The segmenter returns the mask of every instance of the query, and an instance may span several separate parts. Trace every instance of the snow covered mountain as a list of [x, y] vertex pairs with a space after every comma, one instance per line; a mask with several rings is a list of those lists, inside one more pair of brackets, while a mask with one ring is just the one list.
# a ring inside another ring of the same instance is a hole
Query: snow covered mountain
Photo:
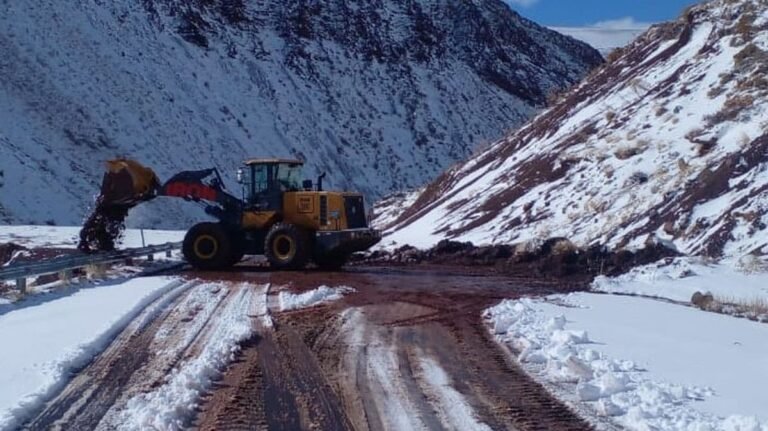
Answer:
[[[119, 156], [134, 158], [155, 169], [162, 179], [181, 170], [218, 166], [226, 178], [246, 156], [291, 156], [305, 159], [312, 168], [307, 177], [326, 171], [332, 187], [361, 190], [373, 199], [391, 191], [422, 185], [453, 163], [468, 156], [478, 144], [502, 137], [506, 129], [520, 125], [543, 106], [549, 92], [574, 84], [603, 59], [591, 47], [522, 19], [499, 0], [382, 0], [366, 2], [334, 0], [210, 0], [74, 1], [43, 0], [32, 2], [3, 2], [0, 23], [0, 198], [0, 221], [8, 223], [80, 223], [102, 174], [102, 161]], [[166, 201], [137, 209], [131, 225], [181, 227], [189, 223], [188, 208]]]
[[614, 247], [639, 248], [648, 241], [666, 243], [685, 253], [718, 256], [733, 256], [768, 252], [768, 169], [768, 123], [766, 119], [768, 88], [768, 10], [765, 0], [717, 0], [688, 9], [678, 21], [655, 26], [620, 52], [613, 61], [594, 71], [585, 81], [519, 131], [488, 147], [465, 163], [448, 171], [424, 190], [413, 205], [391, 224], [386, 241], [426, 247], [446, 238], [484, 243], [502, 243], [563, 236], [583, 245], [599, 242]]

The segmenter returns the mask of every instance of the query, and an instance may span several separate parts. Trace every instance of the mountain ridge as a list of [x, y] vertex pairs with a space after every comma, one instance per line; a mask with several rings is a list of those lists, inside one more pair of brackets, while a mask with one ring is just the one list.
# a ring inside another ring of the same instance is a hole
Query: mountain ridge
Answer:
[[[363, 4], [338, 0], [245, 2], [238, 0], [143, 0], [139, 3], [75, 1], [68, 4], [47, 0], [35, 3], [6, 3], [8, 13], [0, 17], [0, 44], [7, 55], [0, 62], [0, 71], [7, 79], [0, 83], [0, 98], [6, 102], [0, 110], [0, 167], [6, 182], [0, 197], [0, 220], [6, 222], [76, 224], [81, 220], [101, 177], [103, 161], [119, 156], [133, 158], [154, 169], [162, 179], [182, 170], [219, 167], [233, 190], [231, 174], [242, 159], [252, 156], [289, 156], [307, 160], [308, 178], [326, 171], [331, 188], [360, 190], [372, 199], [395, 190], [419, 186], [472, 151], [475, 146], [501, 136], [506, 129], [520, 124], [544, 106], [547, 93], [572, 85], [602, 59], [595, 50], [523, 19], [499, 1], [378, 1]], [[128, 220], [133, 226], [184, 227], [201, 216], [180, 203], [167, 202], [139, 207]]]

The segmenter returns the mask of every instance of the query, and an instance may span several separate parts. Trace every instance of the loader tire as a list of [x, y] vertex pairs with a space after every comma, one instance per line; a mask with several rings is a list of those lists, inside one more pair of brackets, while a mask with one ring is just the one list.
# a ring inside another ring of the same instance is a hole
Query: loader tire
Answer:
[[230, 235], [225, 227], [217, 223], [204, 222], [196, 225], [189, 229], [184, 239], [182, 249], [184, 255], [186, 259], [193, 267], [203, 270], [221, 270], [230, 267], [234, 264], [232, 253], [232, 243]]
[[308, 234], [296, 226], [289, 224], [281, 223], [277, 223], [268, 231], [265, 241], [265, 255], [269, 262], [272, 268], [280, 270], [301, 269], [305, 267], [309, 258], [310, 243]]

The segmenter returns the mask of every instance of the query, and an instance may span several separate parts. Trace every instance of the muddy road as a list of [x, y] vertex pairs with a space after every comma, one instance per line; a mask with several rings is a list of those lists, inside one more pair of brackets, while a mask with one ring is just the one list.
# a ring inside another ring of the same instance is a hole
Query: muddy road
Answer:
[[[392, 268], [359, 267], [336, 273], [310, 271], [273, 273], [257, 267], [242, 267], [227, 273], [182, 272], [183, 285], [147, 308], [113, 343], [66, 386], [24, 427], [28, 429], [124, 429], [132, 406], [151, 397], [146, 394], [166, 384], [181, 362], [197, 357], [217, 338], [216, 325], [223, 327], [234, 309], [246, 310], [252, 330], [228, 362], [221, 375], [180, 413], [175, 428], [222, 430], [585, 430], [591, 427], [531, 380], [495, 343], [482, 321], [482, 311], [506, 298], [580, 290], [587, 284], [583, 281], [547, 281], [522, 275], [489, 275], [481, 268], [416, 267]], [[281, 292], [301, 293], [322, 286], [349, 286], [356, 290], [336, 301], [309, 308], [281, 311]]]

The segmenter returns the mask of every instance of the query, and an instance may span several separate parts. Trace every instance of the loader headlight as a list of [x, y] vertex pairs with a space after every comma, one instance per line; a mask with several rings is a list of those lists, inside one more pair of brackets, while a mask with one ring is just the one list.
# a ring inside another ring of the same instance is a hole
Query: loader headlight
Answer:
[[242, 184], [244, 183], [244, 172], [243, 168], [238, 168], [237, 172], [236, 173], [236, 179], [237, 183]]

